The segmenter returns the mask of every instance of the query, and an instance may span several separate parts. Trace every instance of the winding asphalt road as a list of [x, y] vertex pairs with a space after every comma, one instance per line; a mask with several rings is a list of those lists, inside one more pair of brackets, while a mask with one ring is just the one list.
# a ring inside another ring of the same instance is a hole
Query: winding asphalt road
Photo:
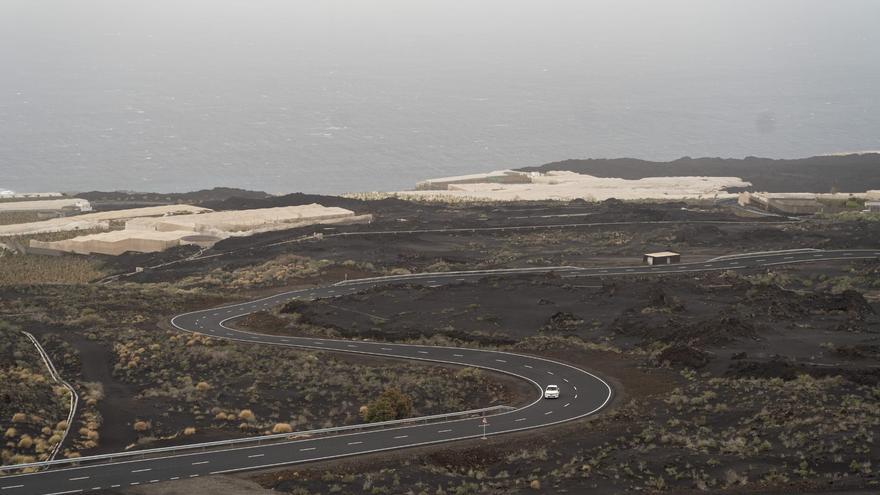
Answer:
[[[334, 285], [287, 292], [252, 301], [183, 314], [172, 318], [172, 324], [182, 331], [249, 343], [373, 355], [391, 358], [426, 361], [482, 368], [512, 375], [533, 384], [536, 393], [534, 402], [515, 410], [488, 416], [487, 435], [496, 435], [549, 426], [595, 414], [608, 404], [613, 394], [611, 387], [599, 377], [585, 370], [559, 362], [527, 355], [475, 349], [264, 335], [233, 329], [227, 325], [231, 320], [294, 300], [339, 297], [390, 283], [408, 283], [439, 286], [490, 276], [554, 273], [569, 278], [699, 272], [766, 267], [785, 264], [880, 258], [879, 250], [810, 251], [750, 254], [700, 262], [669, 265], [603, 268], [553, 267], [418, 274], [346, 281]], [[291, 441], [284, 443], [180, 454], [163, 457], [49, 470], [0, 478], [0, 495], [62, 495], [264, 468], [481, 437], [483, 431], [481, 419], [468, 418], [438, 423], [416, 425]], [[555, 400], [543, 400], [540, 393], [547, 384], [560, 385], [561, 397]]]

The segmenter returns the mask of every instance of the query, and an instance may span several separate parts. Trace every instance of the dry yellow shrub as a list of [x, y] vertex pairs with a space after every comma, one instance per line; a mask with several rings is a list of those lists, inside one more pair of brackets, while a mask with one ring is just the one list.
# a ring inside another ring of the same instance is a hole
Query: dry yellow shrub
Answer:
[[272, 432], [277, 434], [282, 433], [290, 433], [294, 430], [293, 429], [290, 424], [286, 423], [278, 423], [273, 427]]

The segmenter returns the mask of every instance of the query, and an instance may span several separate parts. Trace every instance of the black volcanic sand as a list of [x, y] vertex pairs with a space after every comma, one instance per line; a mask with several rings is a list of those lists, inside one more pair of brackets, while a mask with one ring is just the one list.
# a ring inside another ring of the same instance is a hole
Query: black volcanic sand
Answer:
[[[871, 366], [878, 353], [877, 339], [880, 334], [880, 301], [869, 302], [858, 289], [833, 292], [801, 292], [771, 284], [752, 284], [741, 274], [711, 272], [692, 276], [630, 277], [561, 279], [551, 274], [533, 277], [488, 277], [479, 281], [432, 288], [416, 285], [399, 285], [370, 289], [354, 295], [310, 302], [292, 301], [275, 313], [260, 313], [243, 323], [257, 330], [296, 333], [298, 324], [328, 327], [342, 337], [402, 341], [438, 336], [490, 346], [509, 346], [533, 336], [575, 336], [586, 341], [607, 343], [626, 351], [665, 348], [655, 359], [678, 365], [741, 376], [780, 376], [788, 379], [802, 372], [820, 376], [842, 373], [864, 382], [877, 383], [878, 374], [860, 369]], [[846, 274], [837, 266], [812, 265], [806, 268], [789, 268], [797, 273]], [[861, 270], [877, 271], [880, 263], [865, 263]], [[822, 347], [824, 342], [834, 342], [835, 350]], [[752, 270], [751, 275], [761, 276], [761, 270]]]
[[[370, 290], [337, 299], [291, 303], [278, 312], [258, 314], [244, 325], [298, 335], [323, 326], [344, 337], [398, 340], [446, 337], [467, 345], [498, 346], [541, 354], [583, 366], [612, 378], [619, 394], [614, 409], [592, 420], [483, 442], [464, 442], [444, 447], [374, 455], [247, 476], [265, 486], [292, 493], [335, 491], [342, 493], [406, 493], [417, 488], [432, 493], [532, 493], [536, 479], [542, 493], [618, 493], [636, 490], [684, 492], [725, 489], [732, 493], [780, 493], [866, 490], [877, 483], [866, 463], [880, 454], [871, 439], [880, 431], [880, 408], [876, 407], [880, 350], [880, 262], [856, 262], [850, 265], [823, 264], [779, 268], [775, 278], [760, 270], [736, 274], [711, 273], [650, 278], [561, 279], [552, 276], [492, 278], [433, 288], [404, 285]], [[852, 277], [854, 273], [865, 275], [848, 289], [833, 292], [822, 286]], [[620, 352], [581, 348], [577, 342], [592, 342]], [[801, 290], [809, 280], [817, 281], [813, 290]]]
[[[340, 278], [379, 274], [397, 268], [412, 271], [425, 271], [556, 265], [639, 264], [643, 252], [669, 249], [681, 251], [687, 260], [699, 261], [713, 255], [741, 252], [797, 248], [873, 248], [880, 237], [880, 222], [833, 222], [816, 220], [780, 223], [774, 218], [746, 219], [724, 205], [690, 209], [679, 203], [643, 205], [609, 200], [598, 205], [577, 201], [566, 203], [515, 203], [460, 206], [404, 202], [399, 200], [367, 201], [298, 194], [267, 199], [229, 200], [213, 207], [259, 207], [316, 202], [350, 208], [359, 214], [374, 214], [373, 224], [329, 227], [315, 226], [224, 240], [203, 255], [223, 255], [146, 271], [128, 280], [142, 282], [170, 282], [216, 269], [228, 271], [265, 262], [275, 256], [292, 254], [341, 262], [348, 260], [373, 264], [374, 273], [340, 273]], [[137, 254], [103, 258], [108, 269], [114, 272], [131, 272], [137, 267], [158, 265], [193, 255], [197, 250], [193, 247], [183, 247], [161, 253]], [[577, 223], [604, 223], [609, 222], [641, 222], [637, 224], [572, 227], [559, 229], [432, 232], [397, 234], [337, 235], [341, 233], [363, 234], [373, 232], [432, 229], [467, 229], [487, 227], [538, 226]], [[281, 244], [276, 243], [300, 238], [317, 232], [325, 234], [323, 239]], [[735, 222], [731, 224], [685, 223], [707, 221]], [[649, 224], [657, 221], [686, 222], [679, 224]]]

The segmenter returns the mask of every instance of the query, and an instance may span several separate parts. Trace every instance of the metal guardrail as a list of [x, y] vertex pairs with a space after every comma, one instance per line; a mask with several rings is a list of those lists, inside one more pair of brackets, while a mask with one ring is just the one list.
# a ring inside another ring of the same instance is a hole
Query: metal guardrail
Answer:
[[52, 378], [55, 382], [60, 384], [67, 389], [70, 395], [70, 402], [69, 411], [67, 419], [67, 426], [59, 442], [54, 446], [49, 455], [47, 462], [52, 462], [59, 452], [73, 427], [76, 412], [78, 407], [79, 397], [76, 391], [72, 385], [66, 381], [62, 377], [55, 367], [48, 354], [33, 334], [26, 332], [22, 332], [32, 343], [40, 355]]
[[796, 249], [754, 252], [718, 256], [705, 261], [710, 262], [729, 260], [733, 260], [743, 258], [766, 255], [768, 256], [786, 254], [799, 254], [821, 252], [825, 250], [812, 248], [800, 248]]
[[415, 273], [410, 274], [382, 276], [351, 279], [338, 282], [332, 285], [337, 286], [349, 286], [377, 282], [390, 282], [414, 280], [436, 277], [466, 276], [483, 274], [488, 275], [502, 275], [512, 273], [516, 274], [521, 273], [565, 271], [570, 270], [578, 270], [582, 268], [568, 265], [561, 266], [533, 267], [488, 269], [439, 272]]
[[131, 451], [99, 455], [22, 464], [0, 466], [0, 475], [10, 474], [14, 471], [24, 470], [32, 468], [37, 469], [57, 466], [70, 465], [76, 466], [88, 463], [101, 462], [111, 463], [116, 460], [133, 458], [164, 457], [156, 454], [180, 453], [191, 451], [205, 452], [212, 448], [223, 447], [235, 447], [247, 445], [262, 445], [266, 443], [282, 443], [303, 440], [318, 435], [377, 429], [389, 426], [412, 425], [463, 417], [482, 415], [489, 413], [513, 411], [517, 408], [504, 405], [499, 405], [479, 409], [381, 422], [368, 423], [319, 429], [288, 433], [276, 434], [194, 444]]

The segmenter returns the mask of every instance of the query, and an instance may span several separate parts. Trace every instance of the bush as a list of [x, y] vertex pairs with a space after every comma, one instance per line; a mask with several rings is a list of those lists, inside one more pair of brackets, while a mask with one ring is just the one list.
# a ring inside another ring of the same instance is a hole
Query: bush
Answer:
[[407, 418], [412, 412], [412, 399], [396, 388], [388, 388], [382, 392], [377, 399], [367, 404], [366, 409], [362, 414], [362, 418], [367, 422], [376, 422], [387, 421]]
[[15, 413], [12, 417], [12, 422], [15, 423], [23, 423], [27, 421], [27, 415], [24, 413], [18, 412], [20, 413]]
[[22, 449], [27, 449], [32, 447], [33, 445], [33, 439], [28, 435], [23, 435], [18, 443], [18, 447]]
[[294, 430], [291, 425], [287, 423], [278, 423], [273, 427], [272, 432], [276, 434], [285, 433], [290, 433]]
[[251, 422], [255, 421], [256, 418], [254, 413], [249, 409], [245, 409], [240, 411], [238, 415], [239, 419], [243, 420], [244, 421]]
[[136, 421], [133, 425], [134, 430], [141, 433], [144, 432], [148, 431], [151, 427], [150, 423], [146, 421]]

